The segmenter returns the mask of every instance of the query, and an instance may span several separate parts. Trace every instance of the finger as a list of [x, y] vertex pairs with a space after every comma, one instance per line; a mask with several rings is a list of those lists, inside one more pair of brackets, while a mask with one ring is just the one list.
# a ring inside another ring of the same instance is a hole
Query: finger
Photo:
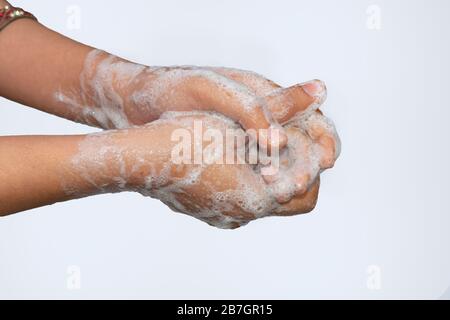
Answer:
[[269, 110], [280, 124], [284, 124], [296, 116], [307, 112], [316, 110], [326, 99], [326, 86], [321, 80], [313, 80], [302, 84], [298, 84], [287, 88], [280, 88], [269, 95], [265, 97]]
[[[265, 109], [267, 109], [266, 102], [261, 98], [266, 96], [280, 88], [280, 86], [275, 83], [256, 73], [251, 71], [220, 67], [209, 67], [208, 70], [210, 70], [240, 84], [257, 97], [260, 97], [261, 104], [265, 104]], [[258, 133], [258, 139], [261, 145], [268, 142], [270, 151], [272, 145], [276, 145], [277, 144], [269, 141], [280, 140], [279, 148], [283, 148], [287, 144], [287, 139], [284, 132], [280, 126], [274, 125], [267, 131], [262, 131]], [[271, 123], [276, 122], [271, 113], [265, 110], [266, 117], [269, 118]]]
[[189, 91], [196, 101], [201, 101], [200, 107], [208, 111], [215, 111], [228, 117], [241, 124], [244, 129], [252, 129], [256, 131], [258, 142], [260, 146], [267, 147], [270, 151], [273, 147], [282, 148], [287, 144], [287, 138], [282, 127], [277, 123], [268, 111], [264, 100], [259, 98], [246, 87], [238, 83], [223, 76], [210, 71], [205, 71], [189, 78]]
[[305, 110], [318, 108], [325, 100], [327, 91], [324, 82], [317, 80], [313, 80], [286, 88], [284, 88], [272, 81], [254, 72], [229, 68], [213, 68], [211, 69], [246, 86], [257, 95], [263, 97], [268, 104], [268, 108], [278, 122], [282, 124], [288, 121], [299, 113], [305, 112]]
[[290, 172], [289, 176], [291, 177], [294, 188], [294, 195], [298, 196], [306, 192], [319, 173], [319, 166], [316, 154], [317, 153], [317, 149], [313, 143], [312, 139], [305, 133], [299, 129], [290, 127], [288, 128], [289, 140], [289, 150], [293, 159], [293, 162], [290, 168]]
[[261, 170], [261, 174], [266, 182], [273, 189], [273, 193], [276, 199], [280, 203], [285, 203], [291, 200], [295, 196], [305, 193], [316, 178], [320, 171], [318, 151], [312, 140], [305, 131], [297, 127], [290, 126], [285, 129], [288, 135], [288, 145], [286, 151], [280, 154], [279, 161], [273, 162], [277, 159], [272, 159], [271, 167], [276, 166], [276, 170], [269, 170], [267, 175], [265, 171]]
[[220, 74], [244, 85], [256, 95], [262, 97], [269, 95], [275, 91], [281, 88], [281, 86], [270, 80], [261, 75], [251, 71], [230, 68], [218, 67], [214, 67], [210, 69]]
[[[245, 85], [259, 95], [264, 95], [268, 105], [269, 110], [277, 121], [282, 124], [287, 122], [298, 115], [313, 113], [325, 101], [327, 93], [325, 84], [319, 80], [313, 80], [286, 88], [282, 88], [278, 85], [260, 75], [251, 72], [233, 69], [223, 68], [217, 68], [220, 73], [235, 80]], [[295, 195], [301, 195], [306, 192], [319, 169], [324, 169], [332, 167], [339, 153], [339, 139], [335, 133], [328, 130], [324, 127], [322, 121], [310, 128], [311, 135], [318, 146], [319, 156], [319, 164], [311, 164], [314, 168], [313, 173], [304, 170], [304, 168], [297, 168], [297, 170], [290, 170], [292, 175], [288, 177], [278, 174], [261, 174], [268, 185], [274, 185], [274, 193], [275, 197], [279, 203], [283, 203], [287, 202]], [[303, 156], [299, 153], [298, 158]]]
[[318, 111], [305, 120], [303, 125], [308, 134], [317, 145], [320, 152], [319, 158], [320, 156], [319, 165], [322, 170], [330, 168], [334, 166], [334, 164], [340, 153], [340, 140], [332, 121], [323, 115], [319, 109]]
[[309, 212], [313, 210], [317, 202], [320, 184], [320, 177], [318, 176], [312, 185], [308, 189], [306, 192], [299, 196], [293, 197], [289, 202], [282, 204], [279, 208], [274, 211], [273, 215], [280, 216], [290, 216]]

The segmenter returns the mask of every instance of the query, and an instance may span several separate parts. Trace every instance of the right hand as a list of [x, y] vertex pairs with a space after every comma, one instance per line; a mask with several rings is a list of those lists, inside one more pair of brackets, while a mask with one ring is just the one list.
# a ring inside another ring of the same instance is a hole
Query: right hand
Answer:
[[[193, 132], [195, 121], [201, 121], [205, 130], [209, 127], [223, 131], [236, 126], [229, 120], [207, 114], [190, 115], [176, 115], [170, 118], [164, 118], [141, 127], [132, 128], [127, 130], [109, 131], [91, 136], [82, 144], [79, 157], [75, 161], [79, 176], [87, 177], [90, 182], [101, 187], [103, 192], [136, 191], [146, 196], [158, 198], [174, 210], [185, 213], [221, 228], [236, 228], [258, 218], [273, 215], [289, 215], [308, 212], [313, 209], [317, 199], [319, 180], [317, 176], [307, 190], [282, 204], [278, 203], [271, 187], [267, 186], [261, 175], [254, 170], [254, 166], [247, 164], [174, 164], [171, 160], [173, 150], [176, 144], [170, 137], [176, 129], [184, 129]], [[303, 139], [307, 144], [310, 138], [300, 130], [292, 127], [287, 130], [290, 139]]]

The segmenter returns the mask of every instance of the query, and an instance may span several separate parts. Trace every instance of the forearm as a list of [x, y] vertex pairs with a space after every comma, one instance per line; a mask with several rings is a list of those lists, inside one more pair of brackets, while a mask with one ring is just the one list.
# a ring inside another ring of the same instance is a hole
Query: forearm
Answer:
[[[73, 173], [71, 160], [78, 151], [78, 146], [84, 136], [11, 136], [9, 137], [0, 137], [0, 216], [5, 215], [86, 195], [94, 194], [98, 191], [91, 185]], [[68, 191], [67, 186], [76, 187], [79, 192], [75, 194]]]
[[[140, 74], [145, 73], [147, 67], [130, 62], [105, 52], [77, 42], [47, 28], [36, 21], [29, 19], [21, 19], [11, 23], [0, 32], [0, 62], [2, 69], [0, 76], [0, 95], [28, 106], [74, 121], [106, 129], [127, 127], [133, 124], [143, 124], [156, 118], [149, 113], [142, 115], [133, 115], [133, 110], [126, 112], [124, 106], [128, 97], [129, 92], [127, 84], [136, 78]], [[146, 80], [141, 77], [139, 81], [144, 84]]]
[[0, 137], [0, 216], [54, 203], [102, 193], [128, 191], [138, 191], [146, 187], [146, 179], [150, 173], [159, 174], [164, 164], [169, 163], [172, 144], [169, 139], [174, 126], [168, 125], [159, 126], [155, 125], [146, 129], [137, 129], [110, 131], [95, 134], [70, 136], [16, 136]]
[[[92, 48], [65, 37], [47, 28], [36, 21], [29, 19], [21, 19], [12, 22], [0, 32], [0, 63], [2, 67], [0, 75], [0, 95], [10, 99], [43, 111], [77, 121], [79, 111], [69, 108], [55, 98], [55, 93], [61, 90], [69, 90], [77, 93], [81, 92], [80, 83], [80, 75], [83, 69], [86, 56]], [[6, 4], [3, 0], [0, 4], [4, 6]]]
[[[246, 129], [280, 130], [279, 139], [269, 140], [270, 132], [258, 131], [258, 138], [263, 144], [285, 146], [286, 138], [281, 129], [266, 109], [266, 101], [254, 93], [252, 88], [265, 88], [265, 95], [280, 87], [260, 76], [246, 71], [232, 71], [219, 68], [197, 67], [149, 67], [128, 61], [74, 41], [50, 30], [37, 22], [29, 19], [20, 19], [11, 23], [0, 32], [0, 62], [2, 69], [0, 76], [0, 95], [46, 112], [72, 120], [106, 129], [121, 128], [145, 124], [157, 119], [166, 111], [188, 111], [197, 110], [218, 112], [234, 120]], [[310, 102], [314, 100], [299, 88], [295, 88], [303, 98], [307, 96]], [[292, 95], [289, 90], [280, 94]]]

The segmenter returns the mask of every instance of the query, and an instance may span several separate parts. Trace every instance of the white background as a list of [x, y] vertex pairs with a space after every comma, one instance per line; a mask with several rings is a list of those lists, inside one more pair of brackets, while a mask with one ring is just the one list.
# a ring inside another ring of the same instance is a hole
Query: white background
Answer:
[[[449, 122], [450, 110], [450, 1], [350, 1], [122, 1], [14, 1], [32, 12], [47, 26], [77, 40], [148, 65], [190, 64], [227, 66], [254, 70], [286, 86], [317, 77], [328, 83], [329, 95], [323, 110], [335, 121], [343, 143], [342, 154], [335, 167], [323, 175], [318, 205], [313, 213], [289, 218], [266, 218], [234, 231], [218, 230], [187, 216], [173, 213], [160, 202], [134, 194], [103, 195], [37, 209], [0, 219], [0, 298], [365, 298], [439, 298], [450, 284]], [[67, 134], [93, 132], [92, 128], [79, 125], [0, 99], [0, 134]], [[373, 21], [372, 8], [381, 10], [380, 20]], [[74, 277], [80, 276], [81, 288], [70, 286]], [[80, 29], [75, 17], [80, 9]]]

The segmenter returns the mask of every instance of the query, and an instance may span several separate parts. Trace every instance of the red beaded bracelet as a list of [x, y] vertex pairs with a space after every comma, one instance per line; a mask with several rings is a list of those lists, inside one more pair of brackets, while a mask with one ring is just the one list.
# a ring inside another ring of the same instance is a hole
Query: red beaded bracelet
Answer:
[[11, 5], [7, 5], [2, 8], [0, 8], [0, 31], [13, 21], [23, 18], [28, 18], [36, 20], [38, 19], [32, 14], [23, 10], [23, 9], [17, 7], [9, 6]]

